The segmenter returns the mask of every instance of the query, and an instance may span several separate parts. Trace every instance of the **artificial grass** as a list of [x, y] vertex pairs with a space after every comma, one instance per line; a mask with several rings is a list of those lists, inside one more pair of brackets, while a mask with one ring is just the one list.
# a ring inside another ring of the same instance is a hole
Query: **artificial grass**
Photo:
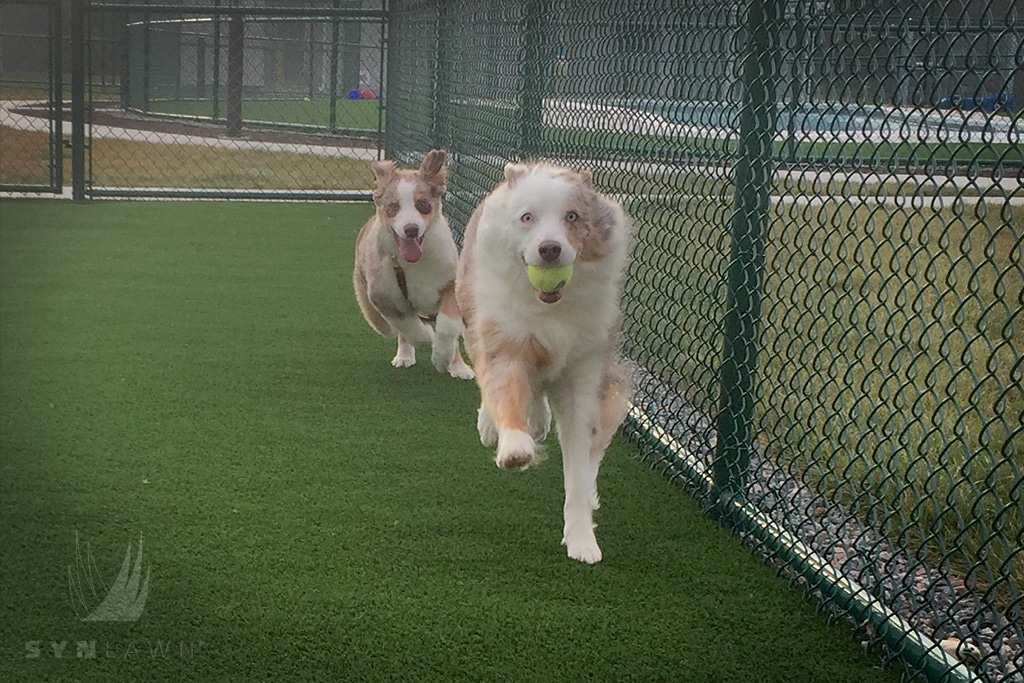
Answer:
[[[606, 559], [593, 568], [568, 561], [561, 547], [561, 470], [555, 445], [548, 462], [521, 475], [498, 471], [475, 435], [476, 388], [435, 373], [425, 352], [410, 371], [391, 368], [392, 346], [362, 323], [350, 291], [350, 255], [365, 206], [219, 203], [91, 203], [0, 200], [0, 519], [0, 680], [306, 681], [389, 680], [830, 681], [896, 681], [856, 645], [845, 625], [834, 625], [739, 545], [732, 535], [700, 515], [694, 502], [636, 460], [630, 443], [615, 442], [601, 472], [600, 538]], [[108, 583], [119, 569], [127, 544], [142, 536], [151, 582], [144, 615], [135, 623], [79, 622], [69, 597], [68, 567], [75, 562], [75, 534], [92, 546], [98, 572]], [[78, 659], [76, 641], [96, 642], [96, 659]], [[58, 660], [49, 641], [70, 642]]]

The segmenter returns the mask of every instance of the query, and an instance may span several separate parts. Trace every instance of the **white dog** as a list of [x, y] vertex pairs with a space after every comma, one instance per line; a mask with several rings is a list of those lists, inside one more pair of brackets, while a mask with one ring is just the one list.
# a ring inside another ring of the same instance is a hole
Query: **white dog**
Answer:
[[[398, 337], [398, 350], [391, 364], [397, 368], [415, 365], [415, 346], [432, 344], [432, 361], [439, 371], [464, 379], [472, 379], [474, 375], [461, 356], [458, 342], [463, 328], [454, 293], [454, 283], [458, 254], [449, 225], [442, 212], [441, 200], [446, 184], [445, 151], [431, 150], [424, 158], [418, 170], [398, 169], [393, 161], [377, 161], [371, 165], [376, 178], [374, 197], [376, 212], [362, 228], [357, 238], [353, 280], [356, 297], [363, 316], [371, 327], [385, 337]], [[436, 316], [436, 330], [431, 328], [424, 320]]]
[[[593, 564], [603, 557], [594, 535], [593, 512], [598, 506], [596, 479], [603, 454], [629, 407], [631, 380], [617, 353], [621, 323], [620, 301], [631, 236], [630, 222], [618, 204], [595, 191], [590, 174], [545, 164], [508, 164], [504, 182], [481, 202], [468, 223], [455, 289], [465, 325], [466, 348], [474, 367], [482, 399], [477, 428], [483, 445], [497, 445], [496, 464], [505, 469], [524, 469], [538, 458], [538, 442], [546, 438], [553, 409], [563, 460], [565, 494], [563, 541], [570, 558]], [[526, 266], [560, 266], [573, 265], [571, 281], [556, 292], [540, 292], [531, 285]]]

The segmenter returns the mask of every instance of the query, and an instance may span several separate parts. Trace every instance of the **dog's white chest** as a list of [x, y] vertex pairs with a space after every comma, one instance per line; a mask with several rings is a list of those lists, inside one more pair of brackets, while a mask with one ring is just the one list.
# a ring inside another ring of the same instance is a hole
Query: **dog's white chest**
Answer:
[[396, 269], [396, 278], [405, 278], [405, 295], [409, 302], [418, 313], [429, 316], [438, 313], [439, 293], [454, 280], [454, 265], [445, 263], [441, 259], [425, 258], [416, 264], [400, 263], [401, 275]]

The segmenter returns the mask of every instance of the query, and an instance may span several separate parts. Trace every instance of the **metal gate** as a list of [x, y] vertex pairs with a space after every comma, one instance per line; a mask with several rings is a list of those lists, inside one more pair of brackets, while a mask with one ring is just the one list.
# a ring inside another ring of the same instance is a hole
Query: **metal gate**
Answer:
[[0, 0], [0, 143], [3, 151], [0, 155], [0, 191], [52, 193], [62, 193], [63, 179], [63, 139], [62, 16], [60, 0]]

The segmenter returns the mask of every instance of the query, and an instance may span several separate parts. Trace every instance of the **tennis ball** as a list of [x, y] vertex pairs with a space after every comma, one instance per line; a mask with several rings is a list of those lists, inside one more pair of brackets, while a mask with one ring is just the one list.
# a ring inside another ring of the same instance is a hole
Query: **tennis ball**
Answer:
[[567, 264], [562, 266], [545, 267], [532, 265], [527, 266], [528, 279], [537, 290], [544, 293], [552, 293], [558, 291], [568, 284], [572, 277], [573, 271], [573, 264]]
[[302, 101], [309, 102], [311, 101], [309, 96], [305, 96]]

